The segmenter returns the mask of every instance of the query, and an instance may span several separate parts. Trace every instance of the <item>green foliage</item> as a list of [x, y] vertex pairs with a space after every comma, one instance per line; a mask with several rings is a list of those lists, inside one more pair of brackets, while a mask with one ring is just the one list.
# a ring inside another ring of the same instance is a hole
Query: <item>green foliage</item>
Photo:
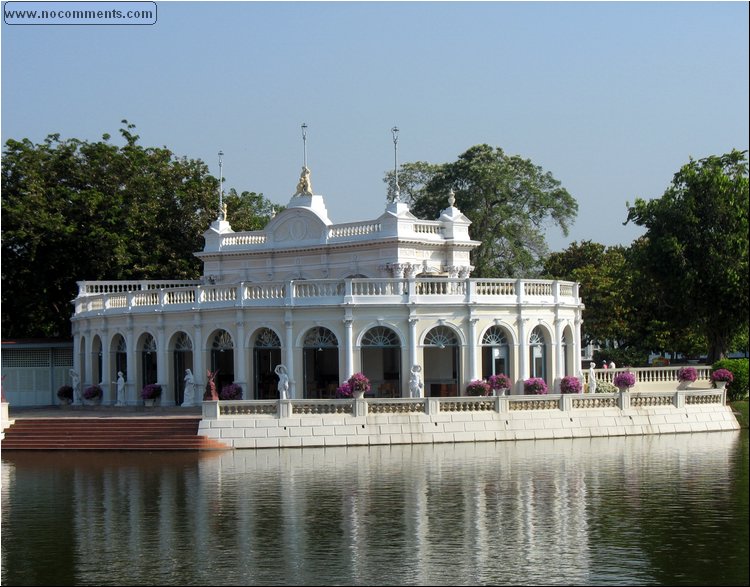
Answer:
[[616, 341], [619, 346], [627, 345], [631, 338], [629, 334], [633, 317], [632, 306], [628, 305], [629, 293], [632, 288], [632, 275], [625, 249], [619, 246], [607, 248], [603, 245], [589, 241], [573, 242], [566, 250], [549, 255], [544, 264], [544, 276], [548, 278], [574, 281], [581, 284], [580, 292], [585, 304], [583, 316], [582, 335], [583, 343], [611, 341]]
[[608, 365], [613, 360], [617, 368], [626, 367], [633, 367], [648, 366], [648, 352], [636, 346], [628, 347], [606, 348], [594, 351], [592, 358], [599, 368], [605, 360]]
[[[455, 206], [472, 221], [469, 232], [472, 238], [483, 243], [472, 253], [473, 275], [479, 277], [528, 277], [538, 274], [542, 258], [548, 253], [544, 234], [550, 223], [559, 227], [565, 236], [579, 209], [576, 201], [549, 172], [518, 156], [507, 156], [502, 149], [483, 144], [472, 147], [460, 156], [456, 162], [436, 165], [423, 162], [403, 164], [399, 172], [399, 184], [402, 198], [410, 204], [412, 213], [422, 218], [438, 218], [442, 210], [448, 207], [448, 193], [453, 188], [456, 199]], [[394, 173], [389, 171], [384, 180], [390, 187], [390, 197], [394, 195]]]
[[748, 392], [750, 388], [750, 360], [746, 358], [742, 359], [723, 359], [712, 364], [712, 370], [722, 369], [726, 369], [730, 371], [735, 379], [726, 386], [728, 401], [736, 401], [748, 398]]
[[[124, 120], [120, 130], [123, 146], [112, 145], [107, 134], [98, 143], [64, 138], [52, 133], [42, 144], [8, 139], [3, 150], [2, 185], [2, 337], [69, 336], [70, 330], [71, 300], [77, 296], [77, 280], [191, 279], [200, 276], [200, 263], [192, 253], [203, 248], [202, 234], [218, 213], [218, 180], [210, 175], [204, 162], [176, 156], [166, 148], [141, 147], [133, 125]], [[242, 220], [255, 225], [258, 216], [269, 215], [269, 206], [261, 196], [246, 193], [228, 198], [229, 214], [235, 209]], [[235, 231], [244, 228], [238, 222]]]
[[727, 154], [690, 162], [682, 167], [662, 197], [648, 202], [638, 198], [629, 209], [627, 220], [648, 228], [638, 255], [638, 265], [643, 274], [642, 288], [653, 288], [649, 301], [653, 319], [671, 324], [681, 337], [703, 335], [707, 343], [709, 362], [723, 357], [740, 330], [747, 328], [750, 307], [748, 275], [748, 225], [749, 203], [746, 153], [734, 150]]

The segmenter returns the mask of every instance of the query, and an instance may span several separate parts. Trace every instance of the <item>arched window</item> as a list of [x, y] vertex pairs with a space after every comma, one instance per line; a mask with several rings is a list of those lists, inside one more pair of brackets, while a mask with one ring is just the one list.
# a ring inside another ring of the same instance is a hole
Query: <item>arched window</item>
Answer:
[[217, 393], [220, 393], [224, 386], [231, 384], [234, 380], [234, 345], [231, 335], [225, 330], [218, 330], [213, 338], [211, 348], [211, 371], [218, 371], [215, 380]]

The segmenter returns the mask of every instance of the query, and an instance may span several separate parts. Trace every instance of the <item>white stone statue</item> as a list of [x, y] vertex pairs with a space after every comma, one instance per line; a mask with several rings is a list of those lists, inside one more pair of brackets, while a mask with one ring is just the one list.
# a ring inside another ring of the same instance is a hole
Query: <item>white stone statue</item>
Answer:
[[184, 380], [185, 384], [184, 388], [183, 401], [180, 407], [190, 407], [194, 405], [195, 389], [195, 381], [191, 369], [185, 369], [185, 375]]
[[609, 366], [610, 369], [615, 369], [616, 367], [616, 365], [614, 361], [610, 361]]
[[286, 367], [282, 364], [280, 364], [275, 367], [274, 372], [279, 378], [278, 386], [277, 387], [279, 394], [279, 399], [285, 400], [289, 399], [288, 395], [289, 387], [289, 379]]
[[116, 387], [117, 391], [116, 406], [126, 406], [125, 389], [125, 382], [124, 377], [122, 371], [118, 371], [117, 376]]
[[73, 389], [73, 394], [75, 403], [82, 403], [81, 391], [80, 384], [80, 377], [78, 373], [74, 369], [70, 369], [69, 374], [71, 378], [71, 386]]
[[420, 378], [419, 374], [421, 371], [421, 366], [417, 365], [413, 365], [410, 371], [410, 379], [409, 383], [410, 397], [415, 398], [423, 397], [422, 393], [423, 389], [423, 384]]
[[596, 380], [596, 376], [594, 371], [595, 367], [595, 363], [591, 361], [589, 371], [589, 393], [595, 393], [597, 385]]

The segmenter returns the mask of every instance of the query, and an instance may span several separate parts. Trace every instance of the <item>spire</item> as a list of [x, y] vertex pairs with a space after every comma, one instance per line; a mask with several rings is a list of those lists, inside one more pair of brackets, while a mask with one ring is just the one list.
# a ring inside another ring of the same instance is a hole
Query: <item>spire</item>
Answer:
[[394, 202], [400, 202], [401, 200], [400, 188], [398, 180], [398, 163], [397, 152], [398, 136], [399, 130], [397, 126], [394, 126], [391, 130], [394, 146], [394, 175], [395, 179], [394, 188]]
[[225, 208], [223, 202], [223, 157], [224, 153], [221, 149], [218, 153], [219, 161], [219, 169], [220, 173], [219, 184], [219, 210], [217, 220], [226, 220], [226, 213]]
[[307, 126], [305, 122], [301, 126], [302, 131], [303, 149], [303, 165], [301, 173], [294, 196], [312, 195], [313, 193], [310, 178], [310, 170], [307, 166], [307, 151], [306, 147], [307, 133]]

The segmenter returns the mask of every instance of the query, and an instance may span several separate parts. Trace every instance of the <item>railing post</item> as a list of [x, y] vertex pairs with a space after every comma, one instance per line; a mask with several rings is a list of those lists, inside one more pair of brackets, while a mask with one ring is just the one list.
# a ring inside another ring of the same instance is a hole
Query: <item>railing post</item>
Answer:
[[562, 401], [561, 402], [561, 410], [565, 412], [570, 412], [573, 408], [573, 394], [562, 394], [561, 397]]
[[425, 413], [429, 415], [438, 414], [440, 410], [439, 400], [435, 398], [425, 398], [424, 400], [426, 403], [425, 409]]
[[219, 401], [202, 401], [202, 415], [203, 419], [210, 420], [217, 420], [220, 418]]
[[367, 401], [363, 398], [359, 399], [355, 399], [353, 408], [354, 414], [352, 414], [356, 417], [363, 417], [367, 416], [368, 412], [368, 408]]
[[284, 400], [278, 399], [278, 408], [277, 412], [279, 418], [291, 418], [293, 411], [292, 404], [291, 400]]
[[619, 407], [622, 411], [630, 408], [630, 392], [626, 392], [620, 391], [619, 394]]

